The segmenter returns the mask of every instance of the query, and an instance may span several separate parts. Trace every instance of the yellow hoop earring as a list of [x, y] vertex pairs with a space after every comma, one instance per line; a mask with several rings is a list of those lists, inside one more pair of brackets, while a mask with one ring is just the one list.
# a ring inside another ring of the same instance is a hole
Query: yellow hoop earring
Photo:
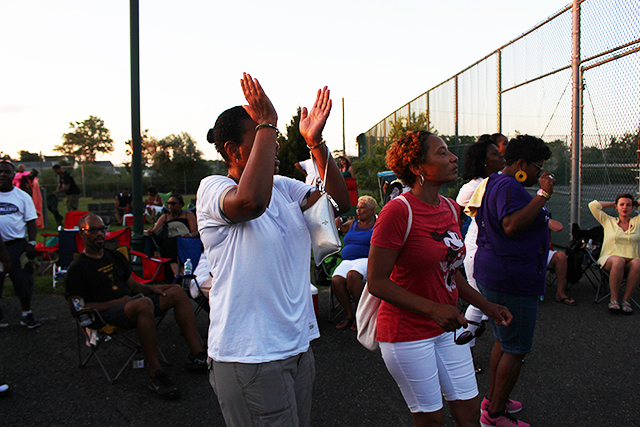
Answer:
[[516, 171], [515, 178], [516, 180], [521, 183], [526, 181], [528, 176], [527, 177], [527, 173], [521, 170], [517, 172]]

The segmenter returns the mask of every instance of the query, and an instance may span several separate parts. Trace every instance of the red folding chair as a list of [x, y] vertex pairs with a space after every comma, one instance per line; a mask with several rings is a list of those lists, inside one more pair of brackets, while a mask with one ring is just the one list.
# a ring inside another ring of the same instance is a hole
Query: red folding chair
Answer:
[[165, 279], [164, 268], [166, 264], [170, 262], [170, 258], [153, 257], [137, 251], [132, 251], [129, 252], [133, 256], [132, 261], [135, 261], [135, 257], [139, 257], [141, 260], [143, 277], [139, 277], [136, 273], [132, 272], [135, 281], [139, 283], [146, 284], [158, 281], [161, 281]]
[[85, 215], [90, 213], [86, 211], [70, 211], [65, 214], [64, 224], [64, 228], [68, 230], [73, 229], [77, 229], [79, 220]]

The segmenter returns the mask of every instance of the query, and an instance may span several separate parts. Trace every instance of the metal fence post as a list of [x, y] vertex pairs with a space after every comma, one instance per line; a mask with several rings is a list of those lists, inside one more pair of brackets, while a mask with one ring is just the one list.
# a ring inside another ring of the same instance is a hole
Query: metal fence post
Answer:
[[497, 132], [502, 134], [502, 60], [501, 49], [498, 49], [497, 52]]
[[580, 0], [573, 0], [572, 19], [572, 74], [573, 86], [572, 109], [572, 158], [571, 199], [570, 220], [571, 224], [580, 223], [581, 183], [581, 165], [582, 143], [582, 84], [580, 64]]

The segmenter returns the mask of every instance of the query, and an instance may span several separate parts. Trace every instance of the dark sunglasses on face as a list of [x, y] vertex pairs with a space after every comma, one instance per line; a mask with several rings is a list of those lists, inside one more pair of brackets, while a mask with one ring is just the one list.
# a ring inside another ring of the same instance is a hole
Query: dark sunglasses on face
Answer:
[[180, 203], [178, 202], [168, 201], [167, 204], [170, 205], [176, 205]]
[[458, 345], [463, 345], [468, 343], [474, 339], [482, 336], [486, 329], [486, 321], [479, 322], [471, 321], [472, 320], [467, 320], [468, 323], [479, 327], [475, 330], [475, 334], [467, 330], [463, 332], [458, 336], [456, 336], [456, 331], [454, 331], [454, 342]]
[[80, 230], [82, 231], [93, 234], [98, 233], [96, 232], [100, 231], [104, 233], [108, 230], [108, 226], [103, 226], [99, 227], [95, 227], [83, 228]]

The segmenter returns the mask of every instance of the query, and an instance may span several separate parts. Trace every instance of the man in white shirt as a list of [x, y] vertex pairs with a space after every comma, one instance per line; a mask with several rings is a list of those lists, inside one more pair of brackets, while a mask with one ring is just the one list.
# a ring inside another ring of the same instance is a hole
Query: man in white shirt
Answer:
[[[30, 262], [24, 265], [22, 256], [26, 253], [27, 258], [35, 258], [38, 254], [35, 248], [37, 230], [36, 223], [37, 213], [32, 199], [27, 193], [12, 185], [12, 181], [15, 174], [15, 167], [10, 161], [0, 161], [0, 231], [9, 256], [10, 265], [4, 267], [4, 272], [0, 273], [0, 297], [2, 293], [6, 273], [10, 276], [16, 294], [19, 298], [22, 309], [22, 316], [19, 324], [30, 329], [39, 327], [40, 323], [35, 319], [31, 310], [31, 301], [34, 285], [33, 270]], [[2, 323], [2, 313], [0, 309], [0, 323]]]

